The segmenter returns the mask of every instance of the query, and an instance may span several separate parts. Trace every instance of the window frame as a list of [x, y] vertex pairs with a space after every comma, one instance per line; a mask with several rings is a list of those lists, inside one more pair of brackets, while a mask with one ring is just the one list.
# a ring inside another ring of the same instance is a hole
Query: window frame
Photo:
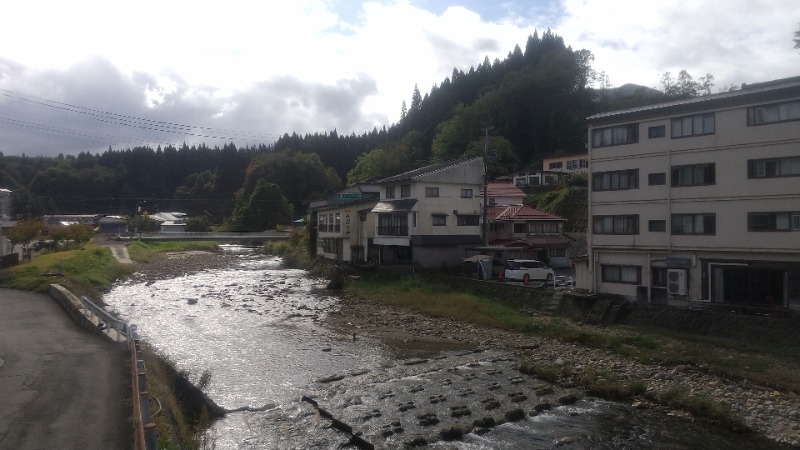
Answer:
[[[671, 215], [670, 220], [670, 231], [671, 235], [696, 236], [716, 236], [716, 213], [676, 213]], [[684, 231], [685, 219], [690, 217], [692, 218], [692, 230], [688, 232]], [[695, 232], [694, 230], [697, 226], [697, 220], [702, 218], [703, 230], [702, 232]], [[710, 231], [705, 230], [709, 227], [713, 229]], [[681, 228], [677, 228], [679, 224]]]
[[435, 213], [431, 215], [431, 222], [432, 226], [436, 227], [441, 226], [447, 226], [447, 214], [437, 214]]
[[461, 198], [474, 198], [474, 190], [471, 188], [462, 188], [461, 191]]
[[[800, 100], [789, 101], [748, 107], [747, 112], [747, 126], [764, 126], [778, 123], [782, 123], [800, 120]], [[778, 118], [770, 120], [766, 118], [767, 112], [774, 108], [778, 111], [769, 111], [772, 113], [777, 113]], [[782, 106], [787, 106], [788, 111], [787, 118], [780, 119], [781, 109]]]
[[648, 139], [653, 139], [662, 138], [666, 137], [666, 125], [660, 125], [648, 127]]
[[[700, 164], [693, 164], [674, 166], [670, 167], [670, 187], [676, 187], [705, 186], [716, 185], [715, 163], [702, 163]], [[680, 174], [680, 170], [691, 169], [691, 182], [679, 182]], [[697, 169], [702, 169], [703, 182], [699, 182], [695, 181]]]
[[634, 144], [639, 142], [639, 122], [594, 129], [592, 130], [591, 143], [592, 148], [598, 148], [622, 145]]
[[[799, 222], [795, 228], [795, 221], [800, 219], [795, 219], [795, 217], [800, 217], [800, 211], [769, 211], [765, 212], [748, 212], [748, 218], [747, 222], [748, 226], [748, 232], [783, 232], [800, 231], [800, 224]], [[759, 216], [765, 216], [766, 222], [765, 226], [753, 227], [754, 218]], [[784, 215], [786, 216], [786, 228], [778, 228], [779, 222], [779, 217]]]
[[392, 199], [396, 198], [395, 195], [395, 186], [386, 186], [385, 189], [385, 198], [388, 199]]
[[648, 232], [666, 232], [666, 219], [653, 219], [648, 221]]
[[[791, 177], [795, 177], [800, 176], [800, 156], [787, 156], [785, 157], [751, 159], [747, 161], [748, 179], [776, 178]], [[780, 167], [782, 163], [788, 165], [794, 164], [798, 166], [798, 172], [780, 173]], [[767, 164], [771, 163], [776, 164], [773, 170], [775, 174], [767, 174]], [[763, 175], [759, 175], [759, 164], [763, 164]]]
[[[630, 169], [600, 172], [592, 174], [592, 189], [597, 192], [639, 189], [639, 168], [635, 169]], [[627, 179], [627, 187], [618, 187], [622, 184], [623, 176]], [[606, 188], [602, 187], [607, 176], [608, 178], [608, 187]], [[617, 187], [613, 187], [615, 175], [617, 179]], [[600, 188], [596, 187], [600, 184]]]
[[480, 226], [480, 215], [469, 215], [463, 214], [465, 215], [457, 215], [457, 226]]
[[439, 187], [426, 186], [425, 189], [425, 197], [431, 197], [429, 198], [439, 197]]
[[405, 185], [400, 185], [400, 197], [403, 198], [407, 198], [411, 197], [411, 185], [409, 184], [403, 184]]
[[[634, 285], [641, 285], [642, 281], [642, 266], [632, 265], [601, 264], [601, 280], [605, 283], [625, 284]], [[629, 270], [631, 269], [635, 271], [635, 281], [625, 280], [623, 278], [623, 270]]]
[[666, 172], [655, 172], [648, 174], [648, 185], [653, 186], [666, 185]]
[[[671, 139], [677, 139], [701, 136], [714, 135], [716, 130], [715, 117], [715, 113], [711, 112], [684, 116], [673, 118], [670, 123], [671, 127]], [[710, 119], [711, 125], [711, 131], [706, 131], [706, 119]], [[691, 125], [691, 129], [688, 134], [684, 132], [685, 125]], [[696, 130], [698, 119], [700, 122], [700, 131]], [[677, 130], [680, 134], [676, 134]]]
[[[638, 235], [640, 230], [638, 214], [631, 214], [627, 215], [594, 215], [592, 218], [592, 234], [605, 235]], [[607, 219], [611, 221], [611, 231], [606, 231], [607, 224], [606, 223]], [[599, 219], [602, 225], [599, 232], [597, 225]], [[618, 225], [621, 225], [622, 231], [618, 231]], [[628, 230], [632, 226], [633, 230]]]

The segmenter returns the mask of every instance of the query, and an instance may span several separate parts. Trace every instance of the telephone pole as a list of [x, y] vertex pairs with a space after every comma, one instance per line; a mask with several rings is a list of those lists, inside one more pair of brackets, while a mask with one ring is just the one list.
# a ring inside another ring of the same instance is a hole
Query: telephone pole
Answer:
[[493, 127], [484, 127], [485, 136], [485, 140], [483, 160], [484, 166], [483, 189], [483, 206], [482, 237], [483, 246], [487, 246], [488, 218], [488, 214], [487, 210], [488, 206], [488, 156], [489, 138], [488, 131]]

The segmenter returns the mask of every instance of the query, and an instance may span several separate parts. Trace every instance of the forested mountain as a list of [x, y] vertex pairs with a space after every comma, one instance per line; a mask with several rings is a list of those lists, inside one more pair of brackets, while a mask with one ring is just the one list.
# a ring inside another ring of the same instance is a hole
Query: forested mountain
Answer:
[[[523, 51], [518, 45], [504, 60], [484, 61], [467, 72], [457, 70], [424, 95], [415, 87], [410, 105], [403, 104], [400, 122], [358, 135], [339, 135], [336, 130], [320, 134], [285, 134], [274, 143], [247, 148], [194, 146], [156, 148], [142, 147], [55, 158], [0, 156], [0, 187], [13, 190], [14, 214], [82, 213], [131, 214], [138, 203], [146, 201], [149, 209], [174, 210], [210, 217], [217, 224], [235, 211], [247, 215], [247, 206], [260, 196], [268, 195], [274, 203], [278, 193], [291, 204], [295, 217], [304, 213], [308, 202], [330, 194], [344, 184], [376, 176], [386, 176], [436, 161], [483, 153], [486, 136], [490, 142], [492, 175], [502, 175], [523, 166], [533, 165], [546, 156], [559, 153], [578, 153], [586, 150], [586, 117], [600, 111], [658, 101], [666, 97], [661, 92], [650, 89], [617, 90], [589, 88], [596, 76], [591, 67], [593, 57], [588, 50], [573, 50], [551, 31], [530, 36]], [[239, 228], [259, 228], [240, 216], [228, 223], [239, 223]]]

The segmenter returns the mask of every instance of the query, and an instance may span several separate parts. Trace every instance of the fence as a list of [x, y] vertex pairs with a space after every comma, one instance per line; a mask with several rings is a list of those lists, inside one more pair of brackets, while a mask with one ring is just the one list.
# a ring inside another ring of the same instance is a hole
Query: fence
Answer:
[[112, 339], [118, 342], [122, 340], [122, 338], [129, 339], [129, 327], [127, 323], [121, 320], [116, 318], [107, 312], [102, 308], [96, 305], [85, 296], [81, 296], [80, 299], [85, 308], [90, 314], [89, 318], [91, 321], [96, 315], [98, 319], [98, 328], [102, 331], [106, 332]]
[[156, 450], [156, 425], [151, 421], [150, 406], [150, 397], [146, 377], [145, 361], [141, 358], [141, 345], [135, 323], [129, 326], [128, 344], [131, 354], [132, 384], [135, 432], [134, 439], [136, 450]]

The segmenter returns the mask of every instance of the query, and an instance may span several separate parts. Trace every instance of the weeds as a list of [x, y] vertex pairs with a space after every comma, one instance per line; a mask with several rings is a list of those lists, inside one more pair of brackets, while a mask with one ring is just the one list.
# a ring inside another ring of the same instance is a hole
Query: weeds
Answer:
[[742, 419], [734, 412], [729, 404], [724, 402], [718, 401], [706, 395], [699, 395], [690, 393], [686, 387], [677, 384], [669, 387], [658, 395], [658, 400], [660, 403], [670, 407], [687, 411], [697, 417], [708, 419], [727, 427], [736, 430], [746, 430], [747, 428]]

